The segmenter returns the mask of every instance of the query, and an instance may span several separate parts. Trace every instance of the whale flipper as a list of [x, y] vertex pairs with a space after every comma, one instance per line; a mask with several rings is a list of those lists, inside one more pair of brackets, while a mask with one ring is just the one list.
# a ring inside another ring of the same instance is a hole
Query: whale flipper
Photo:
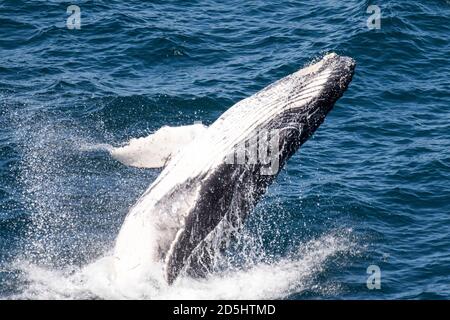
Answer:
[[152, 134], [146, 137], [131, 139], [127, 145], [109, 150], [112, 157], [125, 165], [142, 168], [159, 168], [164, 167], [171, 157], [177, 153], [196, 138], [206, 131], [207, 127], [201, 124], [196, 124], [192, 125], [182, 126], [176, 127], [164, 126]]

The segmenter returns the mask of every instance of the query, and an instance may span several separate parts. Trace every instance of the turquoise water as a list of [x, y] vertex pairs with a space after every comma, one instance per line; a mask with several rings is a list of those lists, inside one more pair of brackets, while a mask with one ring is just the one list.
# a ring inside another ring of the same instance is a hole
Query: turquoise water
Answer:
[[[442, 0], [418, 1], [303, 1], [138, 1], [73, 1], [81, 10], [81, 29], [69, 30], [66, 25], [68, 3], [60, 1], [0, 1], [0, 298], [107, 298], [121, 296], [103, 283], [105, 270], [98, 266], [99, 259], [109, 254], [124, 217], [137, 198], [156, 177], [160, 171], [124, 167], [93, 146], [100, 144], [120, 145], [134, 137], [146, 136], [163, 125], [189, 124], [199, 120], [209, 124], [233, 104], [330, 51], [353, 57], [358, 63], [353, 83], [319, 130], [290, 161], [253, 214], [237, 244], [226, 253], [222, 269], [205, 280], [184, 279], [172, 289], [148, 286], [137, 298], [188, 297], [192, 298], [371, 299], [449, 299], [450, 291], [450, 2]], [[381, 289], [370, 290], [366, 284], [368, 266], [377, 265], [381, 271]], [[374, 3], [381, 9], [381, 29], [369, 29], [367, 8]]]

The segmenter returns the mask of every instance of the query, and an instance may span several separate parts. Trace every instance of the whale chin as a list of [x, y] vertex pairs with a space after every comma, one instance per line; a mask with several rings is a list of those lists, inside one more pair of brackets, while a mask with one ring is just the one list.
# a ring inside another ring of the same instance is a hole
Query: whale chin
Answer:
[[111, 155], [126, 164], [147, 167], [166, 166], [161, 173], [131, 209], [124, 222], [117, 238], [114, 252], [117, 276], [141, 273], [143, 276], [153, 263], [163, 262], [165, 279], [171, 284], [181, 273], [197, 276], [201, 276], [209, 272], [216, 252], [226, 247], [229, 238], [241, 228], [246, 218], [274, 180], [287, 161], [321, 124], [338, 99], [342, 96], [352, 79], [355, 67], [355, 60], [332, 53], [325, 56], [319, 61], [279, 80], [251, 96], [235, 104], [208, 127], [196, 125], [173, 128], [165, 127], [149, 137], [132, 141], [127, 146], [111, 150]]

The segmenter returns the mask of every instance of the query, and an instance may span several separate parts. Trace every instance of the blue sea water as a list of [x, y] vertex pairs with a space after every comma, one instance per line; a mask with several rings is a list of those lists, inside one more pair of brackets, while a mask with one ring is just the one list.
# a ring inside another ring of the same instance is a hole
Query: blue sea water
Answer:
[[[91, 146], [102, 144], [120, 145], [135, 137], [145, 136], [164, 125], [180, 125], [200, 121], [209, 124], [233, 104], [329, 52], [352, 56], [358, 66], [352, 84], [318, 131], [288, 163], [248, 221], [243, 235], [228, 256], [239, 257], [219, 274], [203, 280], [183, 279], [172, 289], [149, 285], [136, 298], [193, 298], [366, 299], [450, 299], [450, 2], [442, 0], [416, 1], [399, 0], [250, 1], [177, 0], [157, 1], [73, 1], [1, 0], [0, 5], [0, 299], [69, 298], [113, 298], [122, 296], [108, 285], [100, 262], [111, 250], [124, 217], [137, 199], [160, 171], [125, 167]], [[81, 29], [67, 28], [67, 6], [74, 4], [81, 9]], [[381, 11], [380, 29], [370, 29], [367, 25], [369, 5], [378, 5]], [[380, 289], [368, 289], [368, 267], [375, 265], [381, 270]]]

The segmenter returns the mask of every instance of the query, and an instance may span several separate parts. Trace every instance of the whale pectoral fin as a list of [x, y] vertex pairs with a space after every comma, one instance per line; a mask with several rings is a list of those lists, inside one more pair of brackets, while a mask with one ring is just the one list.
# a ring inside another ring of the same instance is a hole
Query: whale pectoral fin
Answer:
[[174, 127], [165, 126], [161, 128], [154, 133], [146, 137], [131, 139], [128, 144], [122, 147], [113, 148], [109, 151], [112, 157], [125, 165], [142, 168], [159, 168], [164, 167], [171, 157], [181, 150], [185, 146], [201, 135], [206, 131], [207, 127], [201, 124], [195, 124], [186, 126]]

